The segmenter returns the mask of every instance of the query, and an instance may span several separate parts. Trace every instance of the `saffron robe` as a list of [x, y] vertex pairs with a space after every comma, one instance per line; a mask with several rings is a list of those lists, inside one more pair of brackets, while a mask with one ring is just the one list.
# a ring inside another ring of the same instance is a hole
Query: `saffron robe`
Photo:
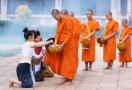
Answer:
[[73, 17], [69, 18], [72, 20], [74, 31], [75, 40], [76, 52], [76, 67], [78, 67], [79, 57], [78, 56], [79, 42], [79, 37], [81, 33], [82, 29], [82, 26], [78, 19], [77, 19]]
[[[106, 43], [105, 45], [104, 43], [103, 52], [103, 61], [109, 63], [111, 59], [112, 60], [116, 60], [116, 35], [114, 35], [114, 36], [108, 39]], [[106, 28], [105, 35], [104, 36], [106, 37], [110, 35], [114, 32], [117, 32], [118, 30], [118, 23], [114, 20], [112, 20], [108, 22]]]
[[[95, 44], [96, 39], [94, 34], [91, 38], [90, 46], [89, 44], [88, 47], [90, 49], [82, 49], [82, 61], [87, 62], [94, 62], [95, 60], [95, 48], [96, 42]], [[95, 20], [93, 19], [91, 20], [88, 22], [87, 22], [89, 29], [90, 33], [94, 31], [94, 30], [99, 31], [100, 29], [99, 23]], [[84, 32], [83, 36], [87, 36], [89, 34], [88, 31], [86, 24], [84, 24]]]
[[[126, 46], [126, 47], [122, 54], [119, 54], [119, 62], [131, 62], [131, 44], [130, 35], [124, 42]], [[125, 37], [127, 34], [132, 34], [132, 28], [129, 26], [126, 27], [121, 30], [120, 38], [119, 36], [119, 41], [122, 41]]]
[[74, 79], [75, 73], [77, 68], [76, 67], [76, 54], [75, 56], [76, 51], [75, 42], [74, 31], [72, 22], [69, 18], [65, 17], [62, 17], [60, 21], [58, 21], [57, 26], [56, 33], [54, 37], [55, 38], [57, 39], [57, 44], [64, 44], [64, 46], [61, 52], [57, 53], [52, 53], [48, 51], [45, 52], [44, 60], [45, 60], [48, 66], [50, 66], [50, 67], [53, 72], [62, 76], [65, 78], [70, 79]]

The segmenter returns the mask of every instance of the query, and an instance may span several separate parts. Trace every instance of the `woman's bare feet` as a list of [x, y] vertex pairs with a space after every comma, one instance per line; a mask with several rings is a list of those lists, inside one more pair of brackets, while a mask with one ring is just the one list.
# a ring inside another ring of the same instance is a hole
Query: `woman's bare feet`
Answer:
[[9, 81], [9, 88], [13, 88], [14, 87], [14, 83], [11, 78]]

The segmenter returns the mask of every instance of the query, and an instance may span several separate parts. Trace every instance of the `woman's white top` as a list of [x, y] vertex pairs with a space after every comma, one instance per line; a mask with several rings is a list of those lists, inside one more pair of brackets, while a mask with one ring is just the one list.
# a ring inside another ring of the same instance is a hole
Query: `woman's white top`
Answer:
[[33, 55], [34, 50], [33, 45], [34, 47], [35, 42], [31, 41], [32, 42], [26, 42], [23, 44], [22, 51], [22, 56], [20, 62], [21, 63], [27, 63], [31, 64], [31, 59]]

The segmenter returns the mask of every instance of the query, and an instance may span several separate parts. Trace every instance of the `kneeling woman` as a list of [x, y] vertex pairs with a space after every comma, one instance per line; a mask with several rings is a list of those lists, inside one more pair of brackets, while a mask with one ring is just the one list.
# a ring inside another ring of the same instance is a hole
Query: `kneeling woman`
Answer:
[[24, 37], [26, 40], [27, 41], [23, 44], [22, 51], [22, 56], [20, 61], [18, 65], [16, 70], [17, 74], [18, 80], [12, 79], [10, 79], [9, 87], [13, 87], [15, 83], [16, 84], [19, 85], [24, 88], [29, 88], [33, 87], [35, 83], [33, 74], [31, 68], [31, 59], [33, 54], [34, 48], [35, 47], [41, 47], [53, 42], [52, 40], [47, 42], [43, 42], [35, 43], [33, 42], [34, 38], [34, 36], [33, 31], [29, 30], [27, 29], [29, 28], [24, 28], [23, 33], [24, 31]]

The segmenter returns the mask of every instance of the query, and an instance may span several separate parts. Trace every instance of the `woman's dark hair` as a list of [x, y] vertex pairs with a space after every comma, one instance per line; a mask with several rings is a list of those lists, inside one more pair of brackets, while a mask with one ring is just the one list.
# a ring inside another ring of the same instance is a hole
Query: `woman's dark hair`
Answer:
[[34, 39], [38, 38], [36, 37], [41, 35], [40, 34], [40, 33], [37, 29], [34, 33]]
[[34, 32], [33, 30], [28, 30], [28, 28], [26, 26], [23, 30], [24, 34], [24, 38], [27, 40], [28, 40], [29, 36], [32, 36]]

